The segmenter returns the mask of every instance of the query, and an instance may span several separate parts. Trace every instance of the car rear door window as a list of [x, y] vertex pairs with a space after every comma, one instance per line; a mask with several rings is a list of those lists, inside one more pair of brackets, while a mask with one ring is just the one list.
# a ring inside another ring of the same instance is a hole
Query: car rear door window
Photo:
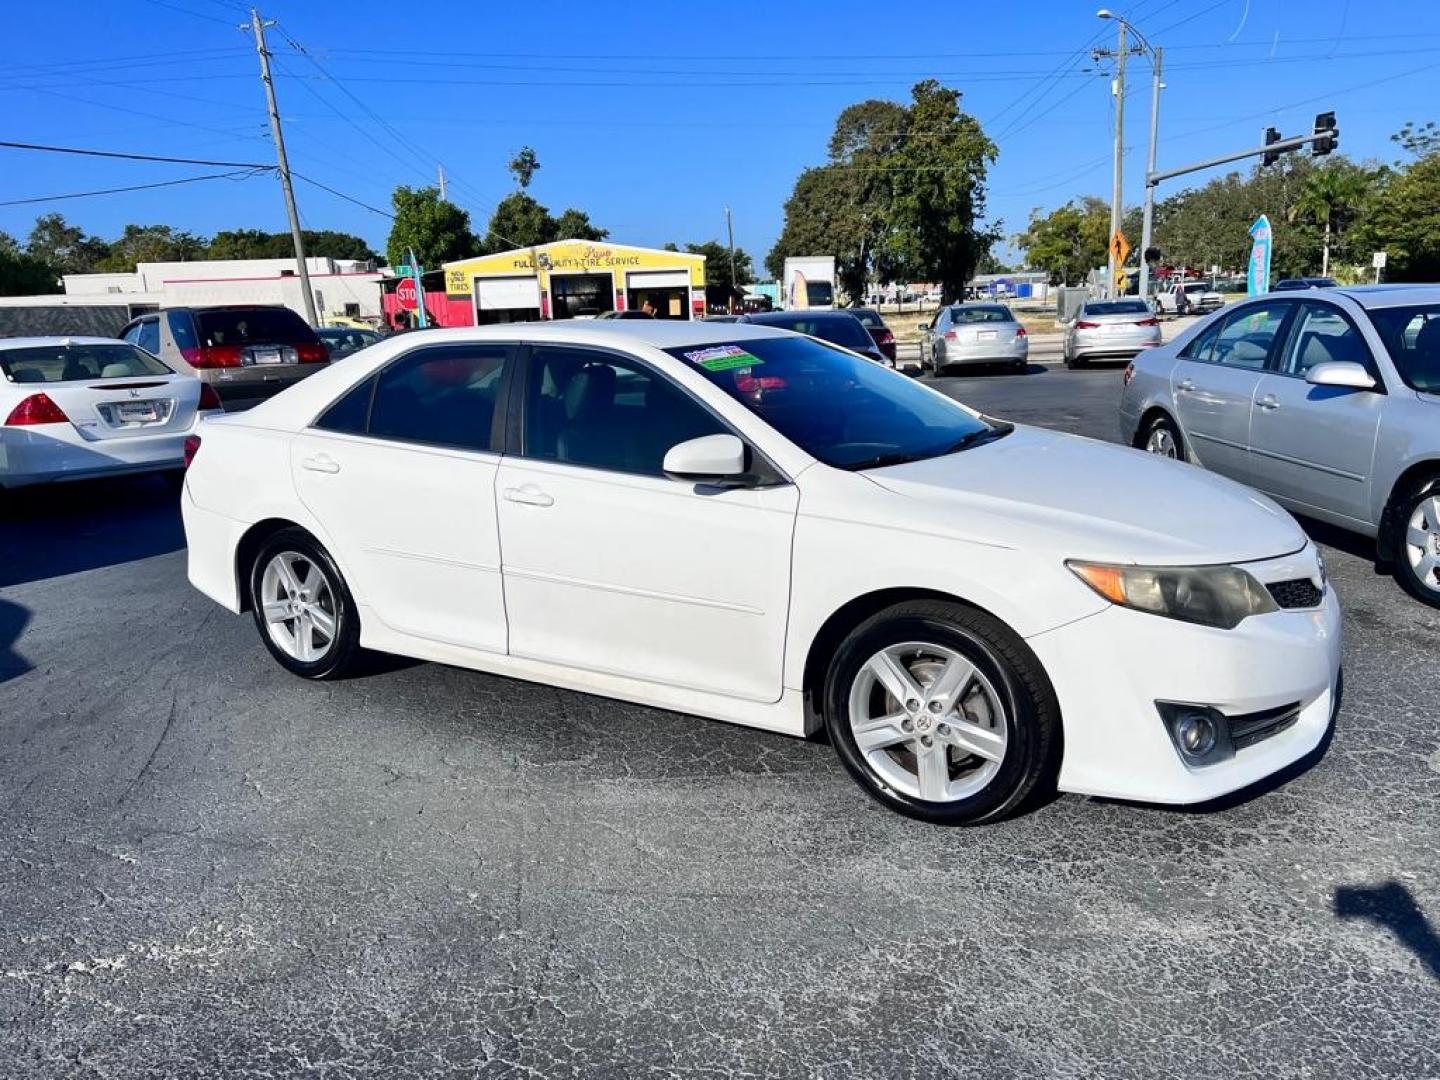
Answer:
[[641, 363], [613, 354], [573, 348], [540, 346], [532, 351], [526, 390], [522, 446], [527, 457], [623, 473], [662, 477], [664, 455], [675, 444], [701, 436], [726, 432], [722, 424], [688, 394]]
[[1227, 366], [1256, 370], [1264, 369], [1276, 341], [1277, 336], [1292, 308], [1289, 302], [1249, 305], [1229, 316], [1214, 341], [1211, 359]]
[[[374, 437], [475, 451], [491, 451], [499, 393], [511, 349], [499, 343], [426, 347], [401, 357], [379, 374], [365, 432]], [[359, 407], [343, 398], [336, 405], [346, 404], [346, 409], [336, 414], [334, 423], [351, 422]], [[328, 411], [322, 421], [330, 418]]]
[[348, 434], [363, 434], [367, 427], [372, 397], [378, 376], [372, 376], [353, 388], [331, 405], [313, 425], [320, 430]]
[[1303, 377], [1318, 363], [1342, 361], [1358, 363], [1373, 372], [1373, 362], [1368, 348], [1358, 330], [1339, 309], [1329, 304], [1308, 301], [1301, 304], [1294, 326], [1289, 336], [1279, 369], [1282, 374]]

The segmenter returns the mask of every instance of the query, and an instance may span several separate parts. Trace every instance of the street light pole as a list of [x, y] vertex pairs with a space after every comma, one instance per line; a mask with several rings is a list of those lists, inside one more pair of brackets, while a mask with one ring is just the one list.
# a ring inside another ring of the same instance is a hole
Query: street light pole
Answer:
[[730, 287], [727, 299], [727, 313], [734, 313], [734, 298], [736, 289], [735, 270], [735, 252], [733, 234], [733, 226], [730, 208], [726, 207], [725, 213], [727, 228], [729, 251], [730, 277]]
[[1127, 23], [1122, 19], [1118, 20], [1118, 39], [1116, 59], [1116, 77], [1112, 86], [1115, 99], [1115, 121], [1114, 170], [1110, 230], [1108, 241], [1108, 272], [1105, 290], [1107, 296], [1115, 296], [1118, 269], [1113, 238], [1120, 231], [1123, 209], [1124, 104], [1125, 98], [1125, 73], [1128, 50], [1126, 38]]
[[1150, 267], [1147, 253], [1152, 245], [1154, 199], [1155, 185], [1151, 183], [1149, 177], [1155, 171], [1158, 128], [1158, 115], [1162, 82], [1163, 49], [1156, 46], [1153, 50], [1153, 72], [1149, 143], [1146, 176], [1146, 185], [1142, 224], [1141, 255], [1139, 273], [1139, 296], [1143, 299], [1149, 295]]

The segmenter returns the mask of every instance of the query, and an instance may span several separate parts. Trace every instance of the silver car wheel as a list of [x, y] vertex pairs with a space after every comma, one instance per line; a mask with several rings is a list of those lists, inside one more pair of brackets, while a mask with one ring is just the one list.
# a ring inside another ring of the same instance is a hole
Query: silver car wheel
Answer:
[[338, 617], [334, 593], [323, 571], [308, 556], [292, 551], [277, 553], [267, 564], [260, 583], [260, 601], [266, 628], [272, 642], [288, 656], [303, 663], [313, 663], [321, 660], [329, 653], [336, 640]]
[[886, 647], [867, 660], [853, 680], [849, 696], [849, 716], [852, 735], [867, 766], [883, 783], [908, 796], [935, 803], [954, 802], [972, 796], [984, 789], [998, 773], [1008, 745], [1009, 725], [1004, 704], [990, 681], [971, 661], [949, 647], [923, 642], [907, 642]]
[[1440, 581], [1437, 577], [1437, 572], [1440, 568], [1440, 496], [1432, 496], [1421, 501], [1414, 509], [1407, 525], [1405, 550], [1411, 568], [1417, 581], [1433, 592], [1440, 593]]
[[1158, 426], [1150, 431], [1146, 439], [1145, 448], [1147, 452], [1171, 459], [1178, 459], [1178, 449], [1173, 435], [1167, 428]]

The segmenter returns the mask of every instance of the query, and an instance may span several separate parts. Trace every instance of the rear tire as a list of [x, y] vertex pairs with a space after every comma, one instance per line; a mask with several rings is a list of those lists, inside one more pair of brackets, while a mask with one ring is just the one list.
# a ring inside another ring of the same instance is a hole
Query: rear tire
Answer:
[[360, 626], [356, 605], [341, 574], [326, 550], [306, 531], [295, 526], [275, 533], [262, 544], [249, 570], [249, 601], [259, 635], [274, 658], [290, 672], [306, 679], [327, 680], [340, 678], [356, 669], [364, 654], [359, 645]]
[[1440, 479], [1430, 479], [1396, 502], [1392, 549], [1389, 553], [1393, 573], [1400, 585], [1413, 597], [1433, 607], [1440, 607]]
[[1058, 770], [1062, 737], [1058, 701], [1043, 669], [1024, 641], [991, 615], [956, 603], [917, 601], [895, 605], [865, 621], [845, 639], [828, 668], [823, 697], [827, 732], [846, 770], [872, 798], [898, 813], [936, 824], [968, 825], [992, 822], [1018, 811], [1036, 792], [1051, 789]]
[[1182, 462], [1188, 460], [1183, 438], [1176, 424], [1168, 415], [1162, 414], [1153, 419], [1145, 428], [1141, 442], [1141, 448], [1150, 453]]

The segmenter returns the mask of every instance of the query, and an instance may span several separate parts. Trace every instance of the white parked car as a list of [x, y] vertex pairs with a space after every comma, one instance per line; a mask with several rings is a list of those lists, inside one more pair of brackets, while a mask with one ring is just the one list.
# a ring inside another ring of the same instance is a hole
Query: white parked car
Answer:
[[14, 488], [55, 481], [182, 469], [185, 456], [185, 442], [204, 413], [222, 409], [215, 391], [194, 377], [177, 374], [143, 349], [116, 339], [75, 337], [71, 338], [15, 338], [0, 341], [0, 488]]
[[207, 421], [182, 496], [192, 584], [234, 612], [251, 611], [261, 639], [280, 665], [310, 679], [340, 675], [368, 648], [442, 662], [797, 735], [825, 728], [845, 767], [877, 801], [912, 816], [943, 823], [984, 822], [1012, 812], [1043, 787], [1166, 803], [1204, 801], [1256, 782], [1315, 750], [1331, 722], [1340, 663], [1340, 611], [1313, 544], [1278, 505], [1228, 480], [1133, 450], [987, 419], [908, 377], [815, 339], [759, 325], [640, 321], [501, 325], [398, 336], [317, 374], [248, 412]]

